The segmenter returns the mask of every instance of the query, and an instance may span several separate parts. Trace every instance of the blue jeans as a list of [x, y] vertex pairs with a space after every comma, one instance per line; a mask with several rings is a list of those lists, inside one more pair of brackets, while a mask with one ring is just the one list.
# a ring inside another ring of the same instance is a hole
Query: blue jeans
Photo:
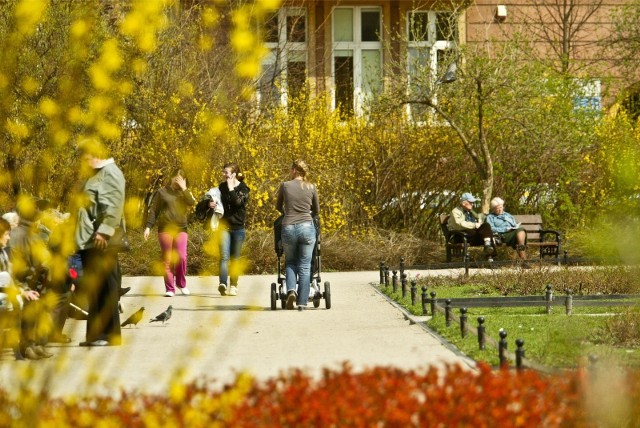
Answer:
[[227, 285], [227, 279], [230, 272], [231, 276], [231, 281], [230, 285], [237, 287], [240, 267], [237, 262], [241, 255], [241, 251], [245, 236], [245, 228], [234, 230], [220, 229], [220, 270], [219, 275], [220, 283]]
[[312, 222], [283, 226], [282, 231], [282, 241], [285, 255], [286, 265], [286, 283], [287, 291], [292, 290], [296, 290], [296, 279], [298, 286], [297, 292], [298, 294], [297, 304], [306, 306], [308, 301], [310, 284], [312, 255], [316, 240], [316, 233], [315, 228]]

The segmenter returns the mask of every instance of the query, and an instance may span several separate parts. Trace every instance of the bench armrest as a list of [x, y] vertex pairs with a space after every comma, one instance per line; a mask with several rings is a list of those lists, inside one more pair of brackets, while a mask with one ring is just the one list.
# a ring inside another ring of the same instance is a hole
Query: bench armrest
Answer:
[[464, 231], [448, 231], [449, 235], [447, 238], [447, 242], [453, 243], [452, 242], [454, 241], [452, 239], [457, 237], [461, 238], [464, 242], [467, 242], [468, 238], [468, 234]]
[[545, 235], [555, 235], [554, 241], [559, 242], [560, 242], [561, 238], [561, 233], [557, 231], [553, 230], [544, 229], [540, 229], [539, 231], [540, 235], [543, 239], [542, 239], [544, 242]]

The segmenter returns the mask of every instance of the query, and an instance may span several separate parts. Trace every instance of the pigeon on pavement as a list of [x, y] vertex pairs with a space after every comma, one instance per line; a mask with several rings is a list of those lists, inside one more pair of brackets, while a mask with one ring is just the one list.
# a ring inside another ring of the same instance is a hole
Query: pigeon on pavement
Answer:
[[156, 322], [161, 321], [163, 324], [171, 318], [172, 312], [172, 307], [170, 304], [167, 309], [165, 311], [149, 321], [152, 322]]
[[140, 322], [143, 317], [144, 307], [142, 307], [128, 317], [123, 323], [122, 321], [121, 327], [124, 327], [131, 324], [135, 326]]

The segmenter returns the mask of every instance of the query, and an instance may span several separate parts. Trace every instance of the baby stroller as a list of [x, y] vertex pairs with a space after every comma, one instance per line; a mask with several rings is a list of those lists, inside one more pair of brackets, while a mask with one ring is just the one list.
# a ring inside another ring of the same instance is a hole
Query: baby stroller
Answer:
[[[316, 232], [316, 244], [315, 244], [312, 257], [310, 282], [310, 300], [315, 308], [320, 307], [320, 300], [324, 298], [326, 309], [331, 309], [331, 303], [330, 284], [327, 280], [324, 284], [324, 292], [320, 292], [320, 287], [321, 279], [320, 274], [321, 262], [319, 217], [315, 217], [313, 220]], [[281, 235], [283, 216], [280, 216], [274, 223], [274, 238], [275, 250], [277, 257], [277, 283], [271, 283], [271, 310], [277, 310], [277, 301], [280, 300], [281, 308], [285, 310], [286, 304], [286, 277], [282, 269], [282, 256], [284, 252], [281, 239]]]

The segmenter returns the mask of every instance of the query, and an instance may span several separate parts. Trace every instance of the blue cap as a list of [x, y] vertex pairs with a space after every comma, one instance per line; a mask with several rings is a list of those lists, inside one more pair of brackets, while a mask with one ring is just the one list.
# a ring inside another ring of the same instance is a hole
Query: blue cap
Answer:
[[473, 194], [466, 192], [468, 193], [463, 193], [461, 197], [460, 196], [460, 201], [468, 201], [472, 203], [477, 201], [479, 200], [472, 195]]

